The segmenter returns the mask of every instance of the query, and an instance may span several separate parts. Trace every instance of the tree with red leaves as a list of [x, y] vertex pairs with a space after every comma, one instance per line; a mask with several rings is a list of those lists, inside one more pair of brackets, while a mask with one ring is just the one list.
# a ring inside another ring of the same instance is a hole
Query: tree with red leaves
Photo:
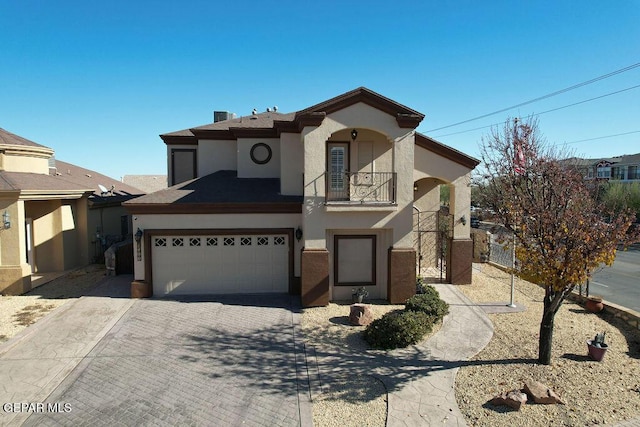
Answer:
[[550, 365], [554, 322], [554, 318], [563, 301], [579, 283], [584, 283], [593, 271], [603, 264], [612, 265], [618, 247], [640, 241], [638, 230], [631, 230], [634, 215], [632, 211], [612, 212], [597, 203], [594, 189], [575, 166], [551, 146], [546, 145], [538, 133], [537, 120], [522, 122], [508, 120], [502, 129], [493, 129], [490, 135], [484, 138], [481, 150], [483, 163], [484, 204], [494, 210], [497, 219], [515, 235], [518, 275], [545, 288], [544, 309], [540, 326], [538, 359], [541, 364]]

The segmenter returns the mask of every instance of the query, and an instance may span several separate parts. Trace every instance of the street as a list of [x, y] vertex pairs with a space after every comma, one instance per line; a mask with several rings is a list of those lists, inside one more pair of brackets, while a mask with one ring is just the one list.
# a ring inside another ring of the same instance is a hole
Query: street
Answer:
[[640, 249], [637, 245], [625, 251], [618, 251], [616, 257], [614, 264], [610, 267], [605, 267], [593, 274], [590, 284], [589, 291], [590, 295], [594, 295], [601, 296], [605, 300], [634, 310], [640, 312]]
[[[640, 244], [636, 244], [625, 251], [621, 250], [617, 251], [615, 262], [611, 267], [604, 267], [596, 270], [590, 281], [589, 294], [593, 296], [600, 296], [605, 300], [630, 309], [640, 312]], [[503, 247], [503, 243], [497, 242], [497, 234], [492, 234], [491, 240], [490, 261], [510, 268], [512, 261], [512, 255], [510, 250]], [[496, 224], [481, 222], [478, 228], [494, 232], [502, 230]]]

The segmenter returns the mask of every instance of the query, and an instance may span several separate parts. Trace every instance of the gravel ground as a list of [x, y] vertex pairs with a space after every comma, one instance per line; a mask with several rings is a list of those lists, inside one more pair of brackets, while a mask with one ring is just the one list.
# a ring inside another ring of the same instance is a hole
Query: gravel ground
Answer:
[[[524, 281], [516, 280], [516, 302], [526, 306], [528, 310], [518, 313], [489, 315], [494, 325], [494, 337], [487, 347], [457, 372], [456, 381], [456, 399], [470, 426], [531, 426], [554, 425], [577, 426], [611, 423], [640, 416], [640, 332], [605, 314], [589, 314], [580, 306], [568, 301], [560, 308], [555, 320], [552, 366], [536, 365], [538, 328], [542, 312], [543, 289]], [[313, 399], [314, 426], [384, 426], [386, 422], [386, 395], [383, 385], [373, 376], [336, 372], [323, 385], [323, 393]], [[104, 278], [104, 266], [93, 265], [75, 271], [37, 288], [22, 296], [0, 296], [0, 342], [8, 339], [69, 299], [78, 297]], [[360, 335], [364, 327], [349, 326], [348, 321], [349, 304], [332, 304], [328, 306], [303, 310], [302, 327], [306, 342], [319, 348], [338, 351], [368, 352], [373, 356], [377, 351], [370, 350]], [[526, 379], [535, 379], [552, 388], [566, 401], [567, 405], [526, 405], [519, 412], [489, 405], [487, 401], [500, 392], [522, 388]], [[458, 287], [474, 302], [508, 301], [510, 288], [508, 274], [487, 265], [474, 265], [473, 285]], [[587, 356], [585, 341], [601, 331], [606, 331], [609, 349], [602, 363], [590, 361]], [[404, 306], [389, 305], [379, 301], [372, 301], [375, 317]]]
[[0, 296], [0, 342], [6, 341], [28, 326], [34, 323], [49, 312], [65, 303], [71, 298], [81, 297], [85, 291], [91, 288], [106, 275], [104, 265], [91, 265], [70, 272], [65, 275], [34, 289], [23, 295], [17, 296]]
[[[569, 301], [564, 301], [555, 318], [551, 366], [537, 365], [538, 331], [543, 309], [543, 289], [526, 281], [516, 280], [515, 302], [523, 304], [527, 307], [526, 312], [489, 315], [495, 329], [493, 339], [468, 365], [461, 368], [456, 376], [456, 399], [469, 424], [475, 426], [544, 426], [549, 425], [578, 426], [613, 423], [640, 416], [640, 332], [607, 314], [595, 314], [587, 312], [581, 306]], [[489, 405], [487, 401], [501, 392], [522, 388], [527, 379], [539, 380], [560, 395], [567, 405], [525, 405], [519, 412]], [[473, 284], [459, 287], [474, 302], [509, 301], [510, 283], [508, 274], [488, 265], [475, 265]], [[606, 331], [606, 338], [609, 348], [602, 363], [591, 361], [587, 356], [586, 340], [593, 338], [596, 333]]]
[[[386, 426], [387, 394], [384, 385], [374, 376], [359, 373], [334, 371], [322, 377], [322, 393], [313, 397], [313, 422], [315, 427]], [[344, 354], [351, 352], [364, 353], [373, 357], [386, 352], [379, 350], [372, 350], [360, 335], [366, 327], [350, 325], [348, 319], [350, 303], [331, 303], [325, 307], [309, 308], [304, 310], [301, 321], [306, 343], [321, 349], [323, 353]], [[392, 310], [403, 309], [405, 305], [391, 305], [383, 301], [366, 301], [367, 305], [371, 303], [375, 319]], [[436, 325], [426, 339], [436, 333], [440, 325]]]

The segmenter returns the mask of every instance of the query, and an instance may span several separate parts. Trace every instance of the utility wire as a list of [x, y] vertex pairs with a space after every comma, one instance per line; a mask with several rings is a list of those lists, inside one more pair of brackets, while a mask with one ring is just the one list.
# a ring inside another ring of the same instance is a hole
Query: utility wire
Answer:
[[505, 108], [486, 114], [459, 122], [439, 128], [429, 130], [426, 132], [432, 132], [452, 127], [491, 116], [500, 113], [536, 102], [545, 99], [570, 91], [613, 76], [630, 70], [635, 68], [640, 67], [640, 63], [636, 63], [618, 70], [597, 77], [574, 85], [551, 93], [516, 105]]
[[[595, 97], [585, 100], [552, 109], [544, 111], [539, 113], [532, 114], [528, 117], [533, 117], [567, 108], [582, 104], [588, 102], [603, 98], [627, 91], [640, 87], [640, 85], [636, 85], [631, 87], [630, 87]], [[439, 138], [454, 135], [460, 134], [483, 129], [490, 128], [506, 123], [505, 121], [499, 123], [495, 123], [491, 125], [470, 129], [462, 131], [445, 134], [436, 136], [433, 138]]]
[[597, 137], [579, 140], [568, 142], [557, 144], [553, 144], [556, 145], [567, 145], [582, 142], [590, 141], [609, 138], [637, 133], [640, 133], [640, 130], [635, 130], [637, 131], [633, 131], [622, 133], [616, 134]]

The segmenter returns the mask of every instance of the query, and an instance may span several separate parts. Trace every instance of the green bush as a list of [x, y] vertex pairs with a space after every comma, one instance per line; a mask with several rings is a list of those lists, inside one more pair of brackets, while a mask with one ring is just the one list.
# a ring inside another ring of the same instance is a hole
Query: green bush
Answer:
[[442, 319], [449, 311], [449, 305], [441, 299], [436, 289], [432, 286], [423, 286], [424, 293], [415, 295], [408, 299], [406, 303], [405, 310], [412, 311], [423, 312], [432, 318], [432, 322], [434, 323]]
[[433, 324], [429, 315], [419, 311], [398, 310], [387, 313], [380, 318], [373, 321], [363, 332], [364, 338], [372, 347], [382, 349], [391, 349], [405, 347], [419, 342], [427, 333], [431, 331]]

